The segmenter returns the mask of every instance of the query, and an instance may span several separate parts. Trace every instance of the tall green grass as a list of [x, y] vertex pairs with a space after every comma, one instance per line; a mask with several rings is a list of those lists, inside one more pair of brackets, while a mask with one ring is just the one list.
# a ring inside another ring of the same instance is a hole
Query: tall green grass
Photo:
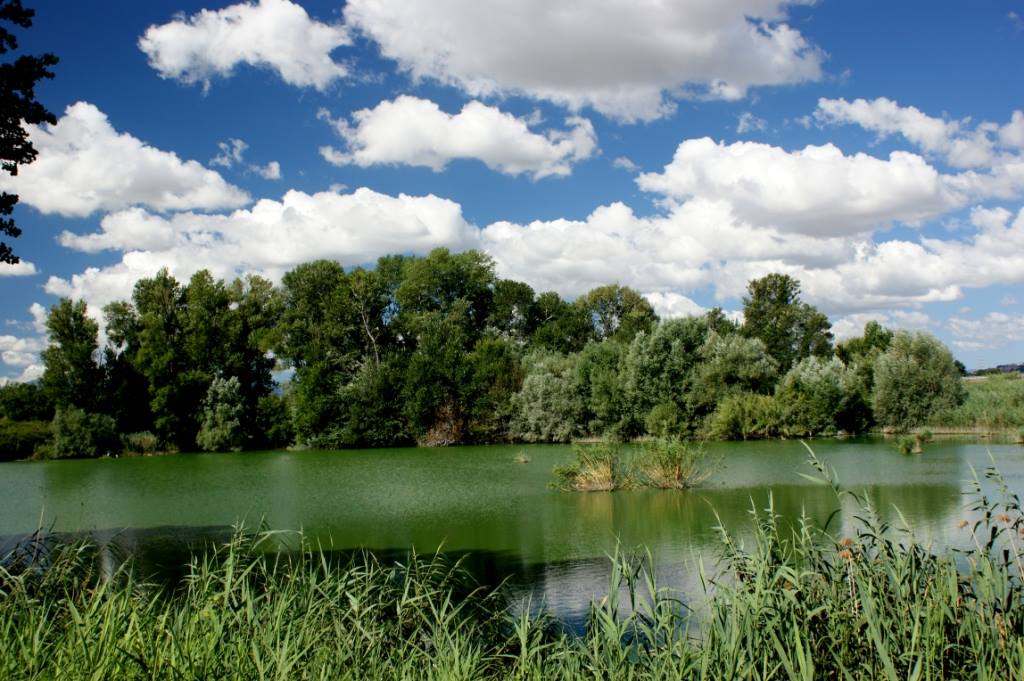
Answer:
[[128, 567], [108, 576], [95, 569], [87, 547], [61, 547], [43, 563], [31, 555], [8, 557], [0, 577], [0, 679], [686, 679], [1016, 679], [1024, 668], [1024, 600], [1021, 537], [1024, 527], [1020, 503], [991, 469], [985, 474], [1002, 494], [991, 500], [977, 483], [964, 530], [972, 548], [963, 553], [932, 553], [907, 532], [886, 526], [867, 499], [842, 491], [827, 468], [812, 457], [822, 483], [832, 485], [838, 501], [850, 497], [859, 505], [860, 529], [839, 537], [805, 518], [790, 527], [769, 507], [752, 513], [755, 540], [744, 548], [725, 527], [720, 529], [722, 549], [711, 575], [701, 575], [707, 591], [706, 606], [694, 613], [656, 582], [648, 554], [613, 556], [608, 596], [592, 604], [584, 634], [570, 634], [551, 617], [511, 603], [503, 587], [479, 587], [459, 564], [436, 554], [386, 566], [368, 554], [341, 566], [317, 549], [289, 555], [268, 554], [273, 535], [239, 536], [215, 553], [193, 560], [182, 585], [160, 588], [139, 580]]
[[967, 399], [963, 404], [957, 407], [939, 411], [929, 419], [929, 425], [934, 429], [954, 429], [992, 431], [1006, 430], [1016, 433], [1024, 424], [1024, 376], [1016, 373], [1000, 375], [993, 375], [966, 381]]

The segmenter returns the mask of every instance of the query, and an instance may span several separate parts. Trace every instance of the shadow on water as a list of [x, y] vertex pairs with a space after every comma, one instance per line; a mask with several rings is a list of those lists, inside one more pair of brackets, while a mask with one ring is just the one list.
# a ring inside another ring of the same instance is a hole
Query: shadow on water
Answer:
[[[659, 582], [680, 594], [700, 598], [700, 565], [713, 570], [720, 547], [719, 523], [741, 544], [752, 540], [751, 510], [771, 506], [784, 523], [795, 523], [803, 515], [819, 525], [826, 522], [838, 505], [832, 490], [803, 480], [799, 473], [810, 473], [806, 451], [799, 442], [709, 444], [723, 465], [700, 489], [682, 492], [657, 490], [565, 494], [548, 488], [552, 467], [569, 459], [571, 447], [529, 446], [530, 464], [513, 462], [522, 446], [323, 452], [271, 452], [228, 455], [186, 455], [133, 459], [0, 464], [0, 556], [39, 527], [47, 528], [46, 542], [87, 541], [95, 547], [105, 575], [130, 558], [138, 575], [163, 584], [180, 583], [189, 559], [229, 540], [238, 526], [284, 532], [278, 551], [293, 551], [286, 538], [299, 532], [310, 545], [321, 547], [340, 563], [365, 549], [384, 562], [408, 560], [410, 550], [429, 555], [440, 549], [463, 564], [482, 586], [507, 582], [509, 593], [546, 609], [575, 628], [583, 625], [591, 602], [607, 593], [611, 570], [609, 556], [618, 549], [649, 548]], [[905, 517], [921, 540], [940, 546], [948, 543], [962, 514], [964, 481], [989, 463], [989, 451], [1015, 491], [1024, 491], [1024, 464], [1019, 447], [936, 442], [918, 457], [901, 457], [889, 442], [817, 441], [813, 446], [847, 489], [867, 492], [884, 520], [898, 526]], [[853, 533], [852, 509], [845, 509], [830, 529], [837, 537]]]

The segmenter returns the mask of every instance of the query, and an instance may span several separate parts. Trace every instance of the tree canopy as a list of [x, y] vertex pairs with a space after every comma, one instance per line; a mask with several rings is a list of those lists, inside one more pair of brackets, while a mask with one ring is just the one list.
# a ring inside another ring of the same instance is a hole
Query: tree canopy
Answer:
[[[12, 175], [17, 175], [19, 165], [28, 164], [35, 160], [37, 153], [23, 124], [57, 123], [57, 117], [36, 100], [35, 87], [40, 80], [54, 78], [54, 73], [49, 69], [58, 63], [58, 58], [52, 54], [46, 53], [39, 56], [22, 55], [13, 61], [0, 63], [0, 168]], [[0, 4], [0, 55], [6, 55], [18, 49], [17, 38], [6, 25], [22, 28], [31, 28], [34, 10], [23, 7], [20, 0], [3, 0]], [[0, 196], [0, 233], [16, 239], [22, 233], [11, 216], [18, 201], [18, 195], [2, 192]], [[0, 262], [14, 264], [21, 261], [6, 242], [0, 242]]]

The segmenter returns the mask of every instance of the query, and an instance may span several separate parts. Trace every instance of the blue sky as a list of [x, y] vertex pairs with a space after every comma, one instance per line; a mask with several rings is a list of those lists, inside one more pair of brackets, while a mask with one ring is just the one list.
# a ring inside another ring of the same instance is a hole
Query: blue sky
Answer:
[[829, 314], [838, 337], [856, 334], [867, 320], [935, 333], [971, 368], [1024, 360], [1024, 87], [1024, 2], [1017, 0], [902, 2], [691, 0], [685, 2], [402, 0], [97, 3], [27, 1], [38, 12], [33, 28], [19, 32], [22, 53], [53, 52], [61, 58], [54, 80], [40, 85], [37, 97], [61, 119], [30, 131], [40, 158], [0, 184], [23, 198], [15, 217], [25, 233], [12, 243], [24, 263], [0, 270], [0, 380], [30, 380], [39, 375], [43, 312], [62, 295], [85, 299], [98, 317], [102, 304], [129, 296], [134, 281], [167, 266], [182, 281], [204, 266], [223, 278], [253, 271], [275, 279], [299, 262], [327, 256], [355, 266], [390, 252], [424, 253], [437, 246], [484, 249], [494, 257], [499, 273], [569, 297], [614, 280], [645, 293], [663, 316], [695, 313], [714, 305], [738, 311], [746, 280], [775, 270], [801, 279], [804, 298]]

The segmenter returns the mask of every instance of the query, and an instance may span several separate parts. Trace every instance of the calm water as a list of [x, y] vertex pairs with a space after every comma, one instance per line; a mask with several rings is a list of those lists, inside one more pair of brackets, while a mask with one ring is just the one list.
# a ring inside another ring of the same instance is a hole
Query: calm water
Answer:
[[[694, 491], [622, 491], [610, 493], [565, 493], [547, 489], [553, 465], [567, 461], [572, 451], [566, 446], [497, 446], [442, 449], [275, 452], [0, 464], [0, 536], [9, 538], [41, 527], [60, 533], [86, 533], [119, 555], [134, 554], [160, 569], [174, 569], [202, 540], [223, 538], [236, 523], [302, 532], [326, 546], [338, 550], [369, 548], [382, 553], [443, 550], [472, 555], [471, 566], [487, 579], [508, 578], [541, 598], [559, 614], [570, 619], [581, 614], [592, 597], [607, 591], [608, 556], [617, 545], [650, 547], [663, 579], [683, 589], [694, 589], [698, 558], [712, 564], [718, 547], [717, 518], [739, 537], [749, 536], [751, 506], [765, 508], [771, 494], [776, 511], [791, 519], [803, 512], [823, 522], [838, 505], [832, 492], [799, 476], [812, 471], [800, 442], [772, 442], [709, 444], [708, 451], [722, 460], [716, 474]], [[941, 544], [958, 543], [964, 491], [973, 466], [980, 472], [994, 459], [1013, 490], [1024, 493], [1024, 446], [935, 441], [919, 456], [900, 456], [893, 443], [879, 440], [814, 441], [816, 453], [836, 470], [843, 486], [868, 492], [884, 515], [896, 522], [895, 504], [920, 537]], [[518, 452], [525, 451], [531, 462], [514, 463]]]

